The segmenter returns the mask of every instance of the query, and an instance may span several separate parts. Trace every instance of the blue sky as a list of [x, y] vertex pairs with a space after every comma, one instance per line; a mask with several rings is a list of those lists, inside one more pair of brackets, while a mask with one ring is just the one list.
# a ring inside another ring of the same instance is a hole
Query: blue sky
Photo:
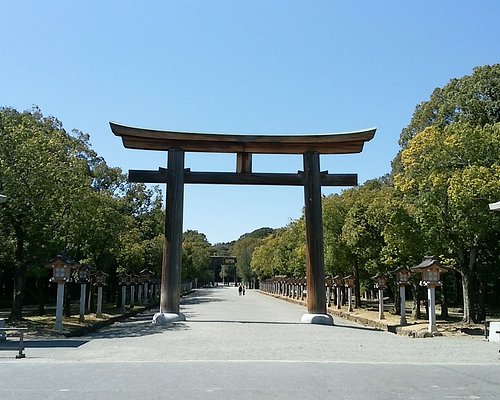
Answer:
[[[473, 67], [500, 62], [500, 1], [295, 1], [291, 0], [211, 1], [16, 1], [0, 0], [1, 17], [0, 32], [0, 106], [11, 106], [21, 111], [37, 104], [44, 114], [57, 117], [67, 130], [78, 129], [90, 134], [92, 146], [110, 165], [128, 169], [156, 169], [167, 164], [165, 153], [126, 150], [110, 130], [108, 121], [155, 129], [227, 133], [280, 134], [334, 133], [377, 127], [377, 134], [361, 154], [349, 156], [321, 156], [321, 169], [334, 173], [358, 173], [360, 183], [386, 174], [397, 151], [399, 134], [408, 123], [417, 104], [428, 99], [434, 88], [444, 86], [450, 79], [471, 74]], [[304, 201], [302, 188], [277, 187], [188, 185], [185, 192], [184, 229], [195, 229], [206, 234], [211, 243], [236, 239], [242, 234], [263, 226], [280, 227], [300, 216]], [[234, 155], [202, 154], [189, 153], [185, 165], [195, 171], [235, 171]], [[254, 156], [254, 171], [295, 172], [303, 168], [300, 156]], [[323, 193], [329, 194], [341, 188], [324, 188]]]

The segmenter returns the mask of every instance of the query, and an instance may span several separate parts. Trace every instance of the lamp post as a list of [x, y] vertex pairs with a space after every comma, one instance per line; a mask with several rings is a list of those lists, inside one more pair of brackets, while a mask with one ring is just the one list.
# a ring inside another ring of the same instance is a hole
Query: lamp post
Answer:
[[102, 306], [103, 288], [106, 284], [106, 280], [108, 276], [109, 275], [101, 271], [95, 271], [94, 276], [94, 286], [97, 286], [98, 290], [97, 308], [96, 313], [96, 318], [102, 318]]
[[377, 273], [376, 275], [371, 278], [375, 282], [375, 286], [378, 290], [379, 304], [379, 320], [385, 319], [384, 311], [383, 306], [383, 291], [385, 288], [387, 279], [385, 275], [380, 273]]
[[348, 312], [352, 312], [353, 311], [352, 302], [352, 290], [355, 286], [355, 279], [353, 275], [349, 275], [345, 277], [344, 278], [345, 285], [348, 289]]
[[118, 275], [119, 286], [120, 284], [121, 288], [121, 312], [125, 314], [126, 308], [126, 290], [127, 286], [129, 283], [129, 275], [125, 273], [122, 273]]
[[420, 281], [420, 285], [428, 288], [429, 320], [428, 332], [432, 334], [437, 331], [435, 309], [435, 287], [443, 285], [440, 279], [440, 273], [447, 272], [447, 269], [443, 267], [431, 256], [426, 256], [420, 264], [411, 268], [411, 270], [421, 272], [422, 276], [422, 280]]
[[333, 281], [332, 277], [327, 277], [325, 280], [326, 291], [327, 303], [327, 307], [330, 307], [331, 305], [332, 289], [333, 285]]
[[336, 289], [336, 307], [337, 309], [341, 309], [341, 289], [343, 285], [343, 278], [339, 276], [341, 275], [337, 275], [332, 278]]
[[90, 281], [90, 277], [91, 267], [85, 264], [81, 264], [78, 268], [77, 275], [77, 281], [81, 284], [80, 303], [80, 310], [79, 321], [82, 322], [85, 320], [85, 311], [86, 289], [86, 284]]
[[130, 308], [134, 308], [135, 306], [135, 285], [137, 284], [138, 280], [137, 275], [133, 274], [130, 274], [130, 281], [129, 279], [130, 287]]
[[144, 269], [140, 272], [141, 278], [142, 276], [142, 281], [144, 284], [144, 296], [146, 304], [150, 304], [149, 284], [151, 281], [151, 277], [152, 279], [153, 272], [148, 269]]
[[143, 298], [142, 300], [143, 292], [143, 283], [144, 285], [143, 276], [140, 274], [136, 276], [137, 289], [138, 293], [137, 297], [138, 299], [138, 304], [141, 305], [143, 304]]
[[63, 325], [62, 321], [63, 317], [64, 289], [64, 283], [71, 281], [71, 272], [74, 266], [74, 262], [63, 252], [59, 254], [46, 265], [46, 268], [50, 268], [53, 272], [53, 276], [50, 280], [50, 282], [56, 282], [57, 284], [56, 316], [54, 330], [63, 330]]
[[394, 271], [396, 275], [396, 281], [399, 287], [400, 297], [400, 325], [407, 325], [406, 312], [406, 305], [405, 307], [406, 300], [405, 296], [406, 292], [406, 287], [409, 282], [410, 270], [404, 266], [400, 266]]

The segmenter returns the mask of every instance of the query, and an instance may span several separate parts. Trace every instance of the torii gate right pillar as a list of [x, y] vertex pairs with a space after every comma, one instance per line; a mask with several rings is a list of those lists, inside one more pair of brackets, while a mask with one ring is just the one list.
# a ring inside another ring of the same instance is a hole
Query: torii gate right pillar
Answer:
[[306, 266], [307, 288], [307, 314], [304, 314], [301, 321], [305, 323], [321, 324], [326, 325], [333, 325], [333, 319], [331, 315], [327, 314], [324, 278], [325, 278], [324, 267], [322, 212], [320, 168], [320, 155], [316, 152], [308, 152], [304, 154], [304, 186], [305, 208], [306, 238]]

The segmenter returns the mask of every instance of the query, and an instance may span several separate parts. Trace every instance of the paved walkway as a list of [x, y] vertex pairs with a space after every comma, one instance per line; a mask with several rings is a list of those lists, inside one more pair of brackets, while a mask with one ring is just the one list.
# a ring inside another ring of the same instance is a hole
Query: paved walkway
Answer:
[[305, 310], [303, 306], [293, 304], [250, 290], [240, 297], [235, 288], [221, 287], [199, 290], [182, 300], [181, 310], [187, 317], [186, 321], [163, 327], [151, 325], [152, 313], [146, 313], [81, 338], [49, 340], [27, 340], [26, 359], [15, 361], [13, 351], [0, 351], [0, 399], [109, 399], [113, 398], [130, 399], [142, 398], [217, 399], [235, 397], [246, 399], [272, 398], [301, 399], [337, 396], [343, 398], [450, 398], [497, 398], [500, 391], [500, 366], [498, 344], [485, 341], [483, 337], [444, 337], [416, 339], [376, 330], [336, 318], [334, 327], [303, 324], [299, 322]]

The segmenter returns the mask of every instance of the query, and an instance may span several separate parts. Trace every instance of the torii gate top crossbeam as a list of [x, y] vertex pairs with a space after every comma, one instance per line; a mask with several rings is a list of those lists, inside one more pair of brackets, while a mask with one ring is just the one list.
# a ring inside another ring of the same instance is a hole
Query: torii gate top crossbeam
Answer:
[[165, 131], [139, 128], [110, 123], [111, 129], [114, 134], [121, 137], [125, 148], [166, 151], [172, 148], [177, 148], [189, 152], [247, 153], [260, 154], [303, 154], [307, 152], [315, 152], [321, 154], [348, 154], [361, 152], [365, 143], [373, 138], [376, 130], [375, 128], [366, 130], [346, 133], [305, 135], [246, 135], [224, 134], [213, 134]]

